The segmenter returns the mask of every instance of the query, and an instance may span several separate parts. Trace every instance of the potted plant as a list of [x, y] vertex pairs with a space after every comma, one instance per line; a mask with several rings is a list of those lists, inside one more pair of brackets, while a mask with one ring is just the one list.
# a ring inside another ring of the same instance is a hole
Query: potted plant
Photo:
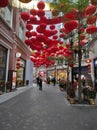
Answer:
[[96, 92], [93, 88], [90, 88], [89, 91], [89, 99], [88, 100], [91, 105], [94, 105], [95, 104]]
[[89, 89], [86, 87], [85, 87], [82, 92], [83, 92], [83, 100], [88, 101], [89, 95]]
[[61, 91], [64, 91], [66, 86], [65, 80], [63, 79], [62, 78], [59, 82], [59, 86]]
[[0, 81], [0, 95], [3, 93], [5, 85], [4, 81]]
[[11, 90], [11, 84], [8, 80], [8, 82], [6, 82], [6, 92], [10, 92]]
[[72, 84], [70, 83], [67, 89], [67, 98], [70, 102], [72, 104], [76, 103], [75, 102], [74, 97], [75, 99], [75, 93], [72, 87]]

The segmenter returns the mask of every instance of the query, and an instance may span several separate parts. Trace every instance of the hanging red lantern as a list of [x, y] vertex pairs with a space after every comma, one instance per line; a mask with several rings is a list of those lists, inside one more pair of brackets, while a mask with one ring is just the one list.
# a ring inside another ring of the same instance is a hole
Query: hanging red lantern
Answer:
[[94, 24], [95, 23], [97, 18], [95, 17], [97, 16], [92, 16], [88, 17], [86, 21], [88, 25], [89, 24]]
[[60, 38], [64, 38], [65, 36], [65, 34], [60, 34]]
[[15, 59], [18, 61], [20, 61], [20, 58]]
[[95, 13], [96, 9], [96, 6], [92, 5], [89, 5], [85, 10], [86, 15], [93, 15], [91, 14]]
[[37, 10], [35, 9], [31, 9], [30, 12], [31, 15], [37, 15]]
[[38, 9], [44, 9], [45, 7], [45, 3], [43, 1], [39, 1], [37, 4]]
[[55, 29], [55, 25], [50, 25], [50, 29], [52, 30]]
[[55, 35], [54, 37], [53, 35], [53, 39], [57, 39], [59, 37]]
[[80, 37], [81, 40], [84, 40], [85, 39], [85, 35], [83, 34], [81, 34]]
[[89, 34], [92, 34], [97, 32], [97, 27], [95, 26], [90, 26], [86, 28], [86, 32]]
[[35, 16], [31, 16], [30, 18], [30, 22], [33, 24], [36, 24], [37, 22], [37, 18]]
[[30, 18], [30, 16], [28, 12], [22, 12], [20, 15], [23, 20], [26, 21]]
[[8, 4], [8, 0], [0, 0], [0, 7], [6, 7]]
[[91, 64], [88, 64], [88, 73], [91, 73]]
[[26, 29], [30, 30], [29, 31], [33, 29], [33, 28], [32, 24], [26, 24]]
[[29, 46], [30, 45], [32, 44], [32, 41], [28, 39], [29, 40], [25, 40], [25, 44]]
[[97, 1], [95, 0], [91, 0], [91, 4], [93, 5], [97, 5]]
[[21, 66], [16, 66], [17, 71], [20, 67]]
[[28, 30], [25, 34], [27, 38], [28, 36], [28, 38], [32, 37], [32, 33], [29, 31]]
[[84, 41], [80, 41], [80, 45], [83, 46], [87, 43]]
[[75, 66], [73, 65], [75, 64], [71, 63], [68, 65], [72, 68]]
[[72, 20], [67, 22], [66, 21], [65, 25], [64, 25], [67, 30], [71, 31], [75, 29], [76, 27], [77, 29], [78, 23], [76, 20]]
[[37, 33], [34, 31], [30, 32], [32, 33], [32, 36], [37, 36]]
[[33, 0], [18, 0], [23, 3], [28, 3], [32, 1]]
[[69, 19], [73, 19], [77, 18], [78, 12], [76, 9], [74, 9], [69, 13], [64, 15], [65, 18]]
[[41, 9], [40, 8], [37, 12], [37, 14], [39, 17], [43, 17], [45, 15], [45, 11]]

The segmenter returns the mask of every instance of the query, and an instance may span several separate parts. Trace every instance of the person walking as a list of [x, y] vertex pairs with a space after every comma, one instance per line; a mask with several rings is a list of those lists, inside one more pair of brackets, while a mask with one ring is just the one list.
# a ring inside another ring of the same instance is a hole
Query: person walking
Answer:
[[39, 90], [42, 90], [42, 76], [40, 74], [39, 79]]
[[54, 76], [53, 78], [52, 82], [53, 80], [53, 84], [55, 87], [56, 83], [56, 78]]
[[36, 79], [37, 87], [39, 86], [39, 77], [38, 75]]

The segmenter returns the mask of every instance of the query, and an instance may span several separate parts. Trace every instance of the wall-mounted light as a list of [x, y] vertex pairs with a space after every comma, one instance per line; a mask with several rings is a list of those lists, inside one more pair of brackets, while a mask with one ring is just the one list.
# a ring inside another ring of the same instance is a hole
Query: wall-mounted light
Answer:
[[16, 52], [16, 58], [17, 58], [21, 57], [21, 53], [20, 52]]

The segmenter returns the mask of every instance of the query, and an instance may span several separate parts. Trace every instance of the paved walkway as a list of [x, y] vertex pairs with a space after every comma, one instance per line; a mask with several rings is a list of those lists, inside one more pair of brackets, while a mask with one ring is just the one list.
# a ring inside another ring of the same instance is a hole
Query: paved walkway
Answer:
[[[12, 94], [14, 95], [13, 99], [11, 96], [10, 100], [7, 100], [1, 103], [0, 104], [0, 130], [92, 130], [97, 130], [97, 106], [80, 106], [80, 107], [75, 105], [75, 106], [70, 105], [66, 99], [66, 95], [65, 92], [62, 92], [60, 91], [58, 86], [45, 85], [44, 83], [43, 90], [41, 91], [37, 88], [39, 87], [23, 87], [18, 90], [14, 92], [8, 93], [4, 95], [1, 95], [0, 98], [4, 96], [8, 98], [8, 94]], [[16, 95], [17, 92], [17, 97]]]
[[[1, 96], [0, 94], [0, 103], [2, 103], [14, 97], [23, 92], [29, 90], [27, 89], [31, 89], [31, 87], [25, 86], [17, 88], [17, 90], [11, 92], [5, 93], [4, 92]], [[35, 85], [34, 83], [33, 87], [37, 86]]]

